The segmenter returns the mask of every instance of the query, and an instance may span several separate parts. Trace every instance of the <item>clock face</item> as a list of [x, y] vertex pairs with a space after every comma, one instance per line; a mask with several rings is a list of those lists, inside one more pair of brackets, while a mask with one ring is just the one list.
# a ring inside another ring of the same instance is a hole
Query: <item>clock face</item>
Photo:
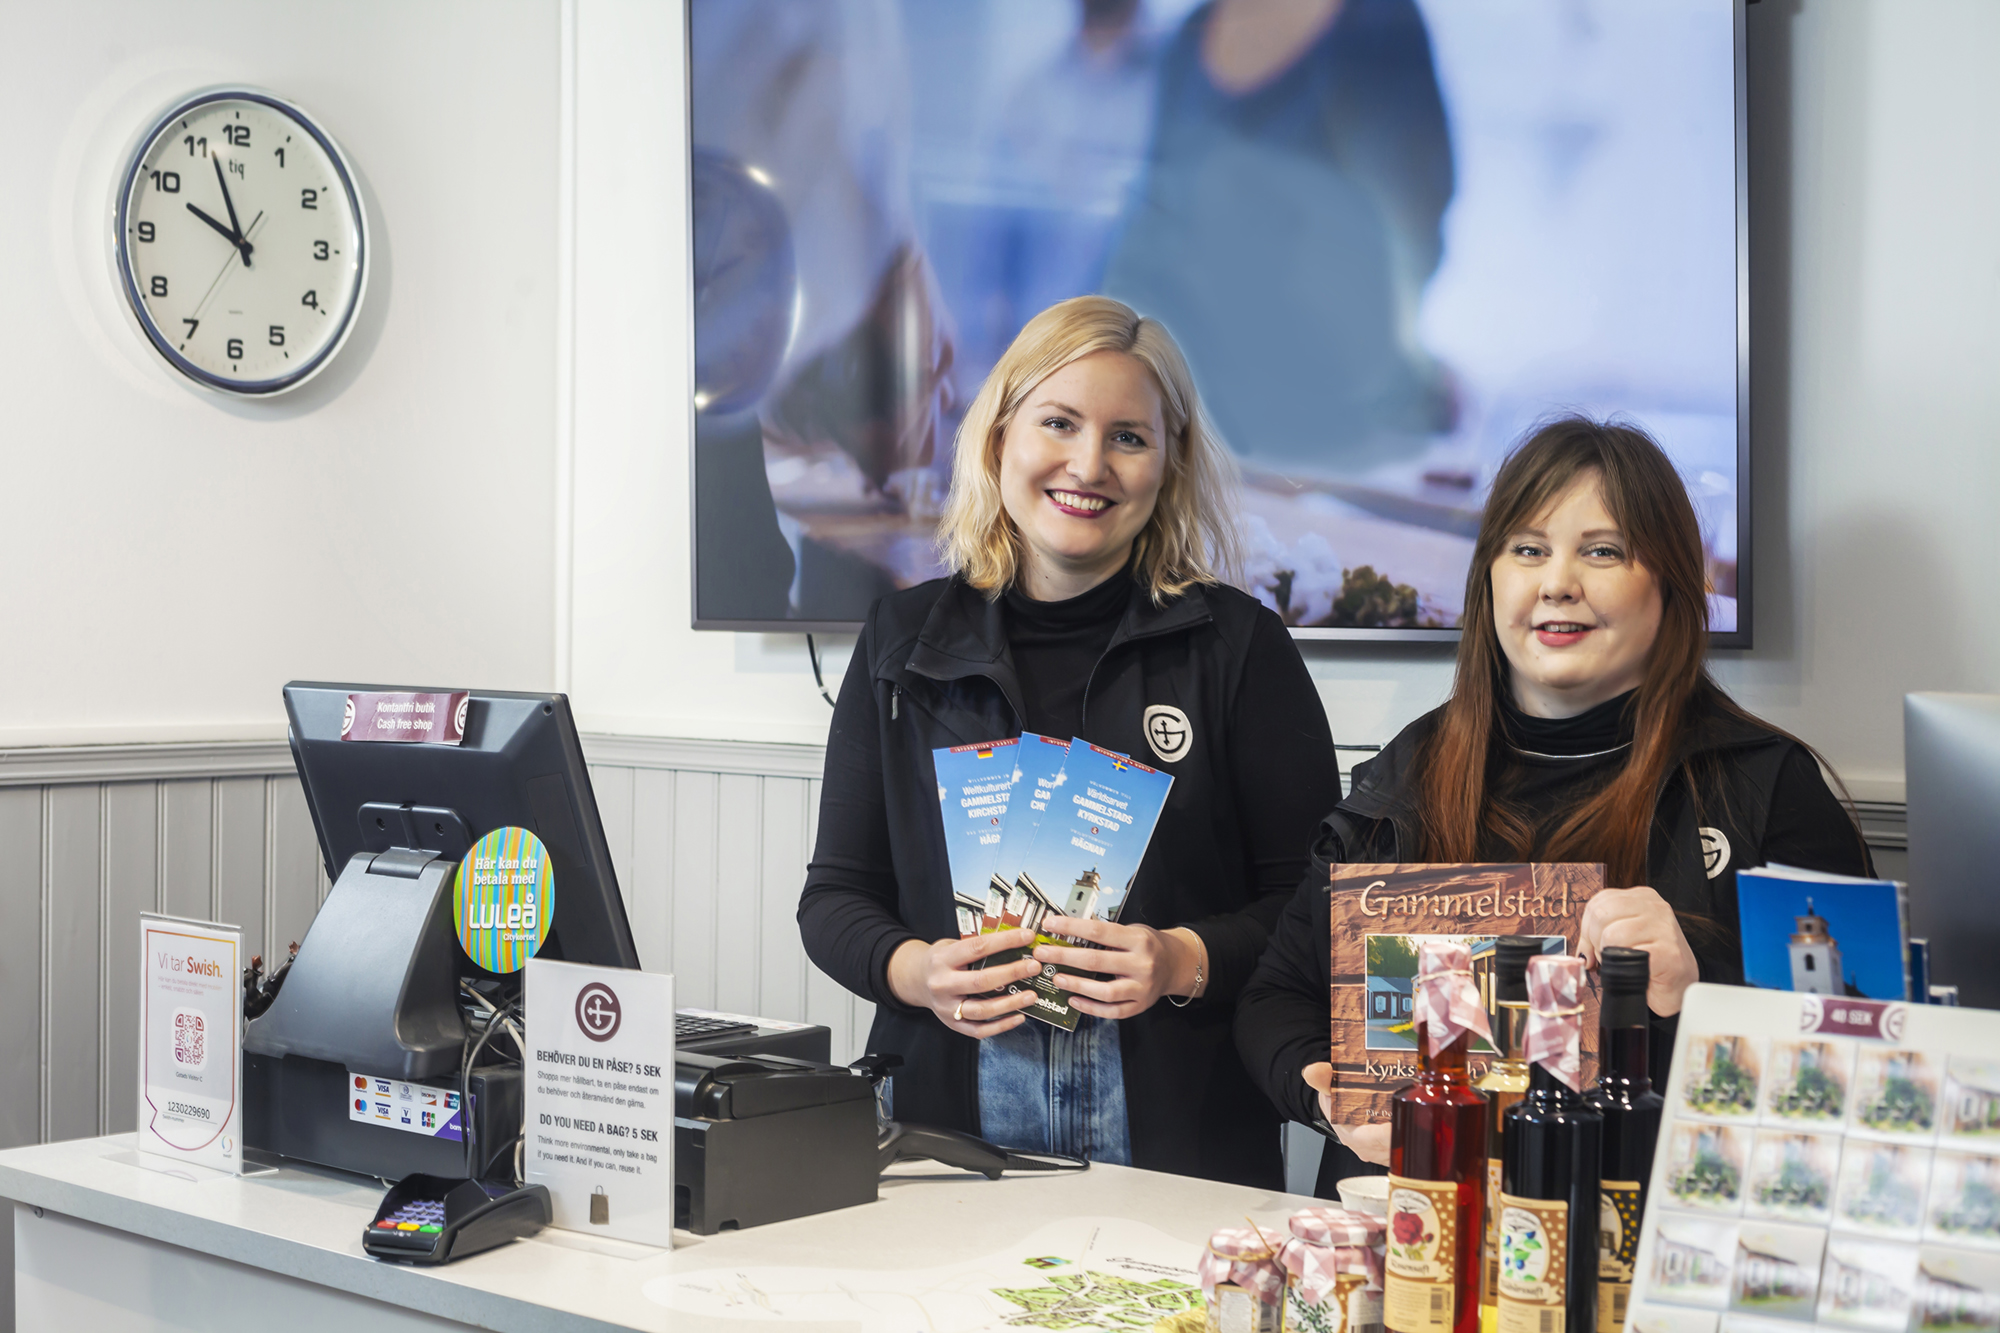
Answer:
[[222, 90], [193, 97], [163, 118], [141, 146], [122, 187], [116, 221], [119, 268], [128, 299], [153, 345], [178, 370], [208, 387], [237, 394], [266, 395], [294, 388], [325, 366], [351, 329], [365, 283], [365, 217], [348, 171], [333, 141], [294, 108], [262, 93]]

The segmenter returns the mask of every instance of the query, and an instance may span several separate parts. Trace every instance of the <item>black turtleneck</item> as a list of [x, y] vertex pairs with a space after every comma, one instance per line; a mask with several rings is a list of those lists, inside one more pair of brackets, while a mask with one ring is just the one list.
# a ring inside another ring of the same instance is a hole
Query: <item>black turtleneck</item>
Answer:
[[1027, 715], [1023, 721], [1026, 730], [1067, 740], [1081, 734], [1084, 693], [1091, 673], [1123, 617], [1133, 585], [1128, 573], [1121, 571], [1081, 595], [1061, 601], [1036, 601], [1012, 586], [1003, 595], [1008, 640]]
[[[1569, 718], [1541, 718], [1524, 713], [1504, 693], [1500, 700], [1503, 745], [1494, 757], [1490, 789], [1495, 799], [1529, 815], [1538, 832], [1536, 845], [1528, 850], [1529, 859], [1540, 859], [1545, 839], [1569, 813], [1591, 798], [1624, 767], [1632, 739], [1632, 720], [1626, 711], [1634, 692], [1628, 692]], [[1490, 834], [1485, 834], [1477, 852], [1485, 860], [1511, 859], [1518, 852], [1494, 844]]]

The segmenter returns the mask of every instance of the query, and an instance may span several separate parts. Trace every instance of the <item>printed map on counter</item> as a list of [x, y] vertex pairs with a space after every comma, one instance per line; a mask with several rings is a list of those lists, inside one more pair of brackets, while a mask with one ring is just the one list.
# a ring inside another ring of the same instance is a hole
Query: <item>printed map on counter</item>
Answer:
[[670, 1309], [711, 1320], [844, 1322], [870, 1333], [978, 1333], [982, 1330], [1037, 1329], [1147, 1330], [1164, 1317], [1203, 1305], [1195, 1269], [1201, 1248], [1129, 1219], [1076, 1217], [1047, 1224], [998, 1253], [933, 1268], [872, 1270], [768, 1266], [697, 1270], [656, 1278], [643, 1289], [647, 1298]]

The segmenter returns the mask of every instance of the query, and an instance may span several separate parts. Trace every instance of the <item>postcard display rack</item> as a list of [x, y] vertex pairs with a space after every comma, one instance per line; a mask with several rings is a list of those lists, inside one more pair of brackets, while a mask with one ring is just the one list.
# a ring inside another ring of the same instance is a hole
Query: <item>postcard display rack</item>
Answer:
[[1829, 1333], [1935, 1333], [2000, 1329], [2000, 1013], [1698, 984], [1688, 992], [1676, 1034], [1670, 1083], [1638, 1252], [1628, 1328], [1634, 1333], [1797, 1333], [1814, 1326]]

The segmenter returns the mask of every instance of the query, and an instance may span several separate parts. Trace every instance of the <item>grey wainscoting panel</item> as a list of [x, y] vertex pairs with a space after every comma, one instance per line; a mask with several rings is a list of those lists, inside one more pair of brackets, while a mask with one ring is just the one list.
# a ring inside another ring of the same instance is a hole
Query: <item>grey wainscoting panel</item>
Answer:
[[874, 1008], [824, 975], [805, 956], [795, 914], [816, 827], [823, 750], [813, 747], [586, 735], [592, 780], [642, 962], [649, 969], [675, 972], [679, 1004], [829, 1026], [835, 1060], [844, 1062], [862, 1054]]
[[0, 951], [0, 1067], [10, 1076], [0, 1079], [0, 1146], [9, 1147], [41, 1141], [42, 1094], [39, 1076], [42, 1041], [42, 875], [41, 856], [44, 792], [39, 786], [0, 788], [0, 939], [7, 943]]
[[[282, 742], [0, 751], [0, 940], [0, 1066], [17, 1075], [0, 1082], [0, 1146], [131, 1128], [136, 1098], [137, 914], [146, 909], [237, 923], [246, 931], [246, 951], [280, 959], [287, 943], [303, 937], [329, 886], [288, 750]], [[678, 975], [680, 1003], [828, 1025], [836, 1061], [853, 1059], [864, 1050], [874, 1008], [811, 965], [794, 917], [817, 825], [823, 752], [817, 747], [587, 735], [592, 781], [642, 964]], [[1901, 807], [1865, 808], [1864, 825], [1887, 870], [1901, 853]]]
[[139, 980], [138, 917], [143, 910], [234, 922], [245, 927], [245, 952], [271, 955], [305, 933], [327, 888], [309, 815], [285, 745], [157, 745], [0, 752], [0, 937], [10, 944], [0, 955], [0, 1066], [15, 1075], [0, 1082], [0, 1146], [131, 1130], [135, 1126]]

